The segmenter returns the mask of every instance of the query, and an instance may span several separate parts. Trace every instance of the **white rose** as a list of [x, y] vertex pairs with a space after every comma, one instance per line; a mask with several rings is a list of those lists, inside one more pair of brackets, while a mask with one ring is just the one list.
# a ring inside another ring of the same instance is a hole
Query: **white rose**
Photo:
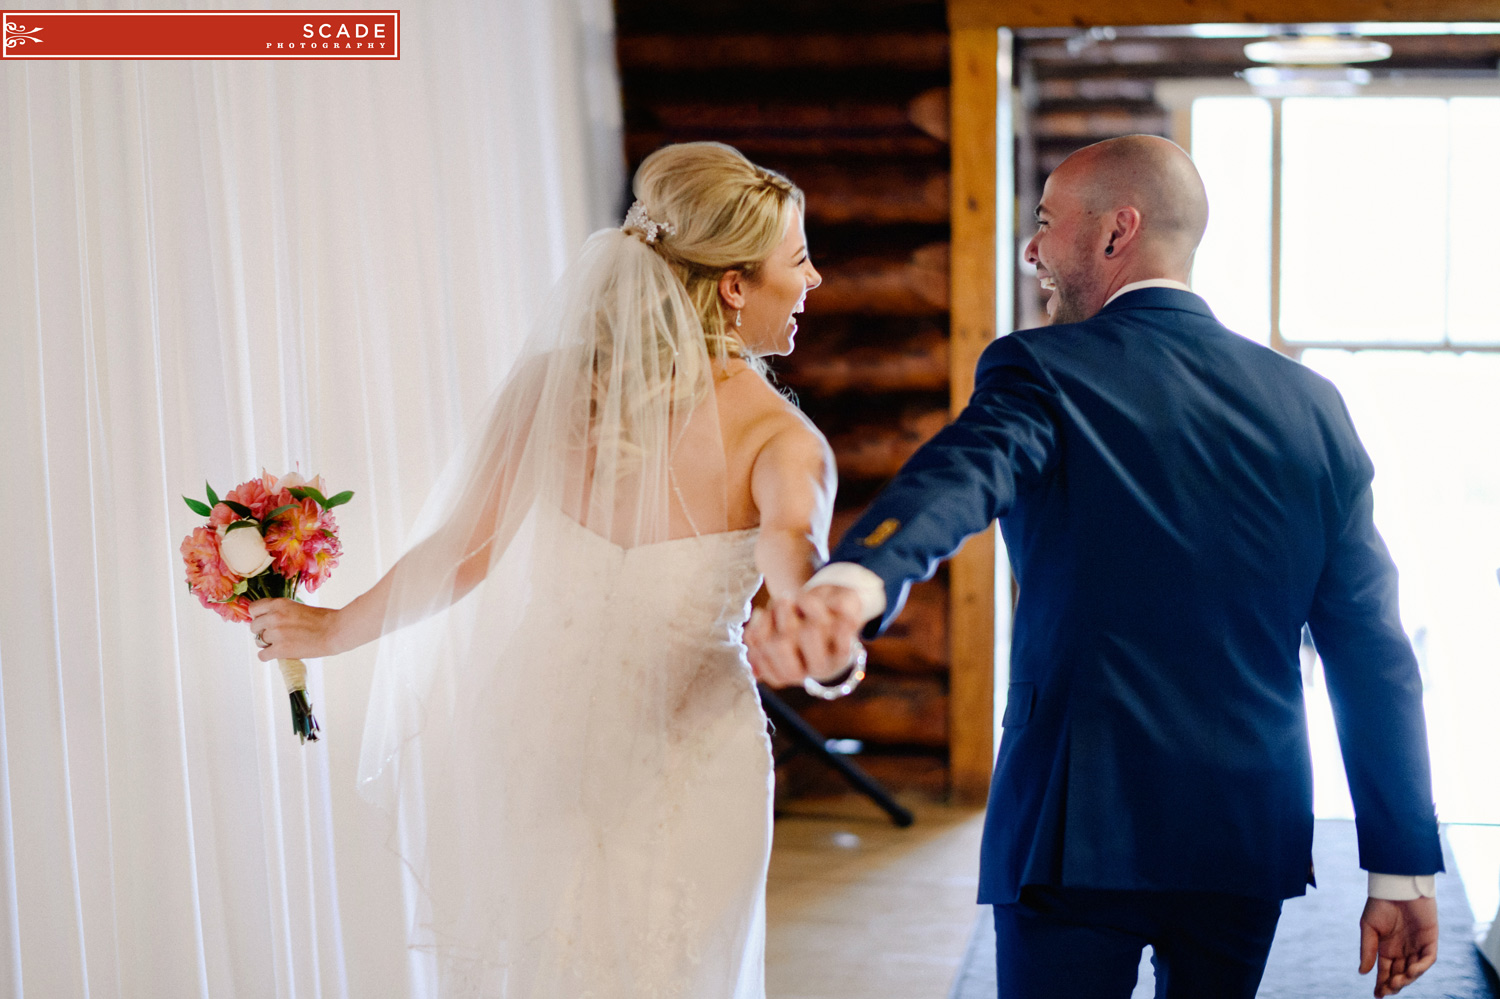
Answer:
[[222, 559], [230, 570], [240, 576], [248, 578], [260, 574], [272, 564], [273, 558], [268, 552], [263, 538], [259, 530], [253, 527], [248, 527], [226, 532], [222, 537], [220, 550]]

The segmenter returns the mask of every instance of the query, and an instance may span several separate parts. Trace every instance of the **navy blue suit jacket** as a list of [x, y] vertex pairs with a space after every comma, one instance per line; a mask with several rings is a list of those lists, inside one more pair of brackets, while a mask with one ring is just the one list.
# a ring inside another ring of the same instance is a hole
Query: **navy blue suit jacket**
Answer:
[[1323, 658], [1357, 818], [1361, 867], [1395, 875], [1441, 871], [1418, 668], [1398, 616], [1396, 571], [1372, 522], [1371, 467], [1336, 388], [1314, 372], [1221, 326], [1199, 296], [1155, 287], [1128, 292], [1084, 322], [1012, 333], [990, 344], [978, 364], [974, 394], [962, 414], [913, 456], [846, 536], [831, 558], [865, 565], [885, 581], [889, 606], [872, 635], [897, 615], [911, 581], [925, 578], [969, 536], [999, 518], [1020, 593], [1014, 618], [1009, 692], [982, 849], [980, 902], [1013, 902], [1025, 883], [1119, 889], [1218, 891], [1283, 898], [1303, 894], [1311, 876], [1311, 772], [1298, 651], [1305, 621]]

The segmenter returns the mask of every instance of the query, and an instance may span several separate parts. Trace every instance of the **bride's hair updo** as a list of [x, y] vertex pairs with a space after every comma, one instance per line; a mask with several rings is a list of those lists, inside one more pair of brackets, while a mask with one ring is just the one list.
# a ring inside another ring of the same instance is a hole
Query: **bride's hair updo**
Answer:
[[754, 281], [762, 265], [785, 236], [792, 208], [805, 209], [804, 193], [783, 174], [756, 165], [731, 146], [715, 142], [692, 142], [665, 146], [649, 155], [640, 165], [633, 180], [633, 191], [653, 222], [668, 224], [673, 228], [653, 241], [652, 246], [672, 268], [686, 288], [702, 326], [710, 356], [716, 360], [747, 356], [744, 344], [736, 334], [718, 293], [719, 278], [728, 270], [738, 270]]

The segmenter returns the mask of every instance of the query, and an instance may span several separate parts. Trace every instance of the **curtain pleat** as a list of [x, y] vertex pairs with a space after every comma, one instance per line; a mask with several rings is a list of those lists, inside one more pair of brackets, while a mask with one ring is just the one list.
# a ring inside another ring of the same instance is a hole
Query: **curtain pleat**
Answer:
[[402, 872], [353, 784], [374, 650], [310, 664], [311, 694], [326, 737], [314, 746], [297, 744], [279, 675], [256, 660], [247, 627], [223, 623], [187, 593], [178, 543], [199, 521], [179, 498], [295, 467], [358, 495], [337, 513], [346, 556], [314, 602], [338, 607], [372, 584], [397, 556], [422, 500], [472, 416], [508, 368], [547, 288], [588, 231], [616, 219], [624, 178], [608, 3], [498, 4], [468, 0], [403, 11], [400, 62], [83, 61], [0, 65], [0, 771], [0, 994], [18, 997], [356, 997], [397, 995], [408, 978]]

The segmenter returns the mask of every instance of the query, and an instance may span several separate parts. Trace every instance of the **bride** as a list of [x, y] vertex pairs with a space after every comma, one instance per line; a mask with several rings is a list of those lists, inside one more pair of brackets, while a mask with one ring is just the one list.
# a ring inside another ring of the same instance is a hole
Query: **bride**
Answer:
[[805, 296], [822, 281], [808, 256], [799, 188], [721, 143], [690, 143], [661, 148], [640, 165], [624, 227], [594, 233], [564, 277], [509, 379], [424, 506], [410, 549], [375, 586], [340, 610], [269, 599], [250, 606], [261, 659], [333, 656], [382, 636], [362, 750], [360, 789], [384, 808], [407, 872], [413, 978], [427, 995], [550, 999], [763, 997], [764, 884], [770, 846], [773, 769], [766, 727], [740, 633], [762, 576], [773, 599], [793, 595], [824, 560], [835, 481], [831, 452], [820, 432], [767, 383], [762, 356], [790, 353]]

